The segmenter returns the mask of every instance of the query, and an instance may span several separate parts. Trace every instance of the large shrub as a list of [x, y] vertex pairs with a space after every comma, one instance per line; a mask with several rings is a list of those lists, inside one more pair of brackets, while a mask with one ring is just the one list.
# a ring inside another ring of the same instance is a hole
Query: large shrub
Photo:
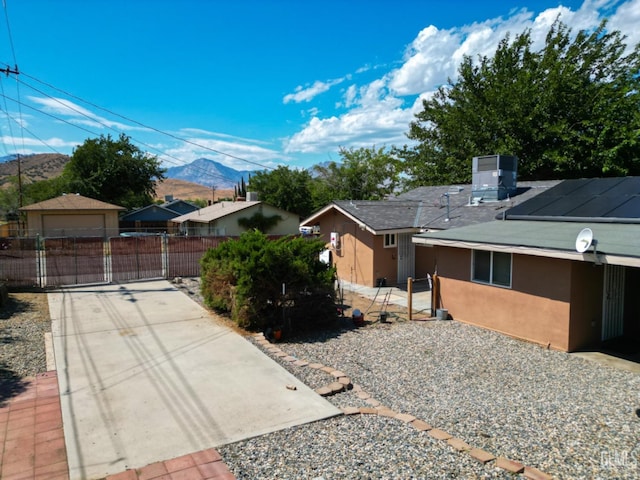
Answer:
[[319, 254], [325, 248], [323, 241], [299, 237], [286, 237], [272, 241], [255, 229], [245, 233], [238, 239], [225, 242], [207, 252], [201, 260], [202, 292], [207, 305], [217, 311], [227, 314], [241, 327], [254, 330], [277, 326], [299, 329], [307, 328], [335, 320], [337, 315], [334, 285], [335, 269], [319, 260]]

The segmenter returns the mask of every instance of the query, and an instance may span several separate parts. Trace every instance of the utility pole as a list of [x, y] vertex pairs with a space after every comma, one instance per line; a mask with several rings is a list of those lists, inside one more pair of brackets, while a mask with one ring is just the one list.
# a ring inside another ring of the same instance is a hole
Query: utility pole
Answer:
[[[21, 164], [20, 153], [17, 153], [17, 163], [18, 187], [19, 203], [19, 207], [23, 207], [23, 194], [21, 172]], [[12, 70], [8, 65], [6, 68], [0, 68], [0, 72], [4, 73], [7, 77], [11, 74], [17, 75], [19, 74], [19, 70], [16, 64]]]
[[11, 68], [7, 66], [5, 69], [0, 68], [0, 72], [5, 73], [7, 77], [9, 74], [13, 74], [17, 75], [20, 73], [18, 69], [17, 65], [13, 68], [15, 69], [11, 69]]
[[23, 207], [23, 190], [22, 185], [21, 170], [21, 166], [20, 153], [17, 153], [17, 165], [18, 187], [18, 192], [19, 208]]

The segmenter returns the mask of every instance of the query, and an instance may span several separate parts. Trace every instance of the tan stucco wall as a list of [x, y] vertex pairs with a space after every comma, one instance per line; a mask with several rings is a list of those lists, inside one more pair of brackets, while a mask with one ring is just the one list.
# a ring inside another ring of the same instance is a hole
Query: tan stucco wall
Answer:
[[[374, 246], [376, 253], [373, 268], [373, 283], [368, 285], [372, 285], [377, 284], [377, 280], [381, 278], [385, 278], [388, 286], [396, 285], [398, 282], [397, 274], [398, 268], [398, 264], [397, 255], [398, 251], [397, 246], [395, 247], [384, 248], [384, 235], [379, 235], [374, 237]], [[404, 278], [401, 282], [407, 282]]]
[[[74, 210], [72, 214], [68, 210], [60, 211], [51, 210], [37, 211], [27, 211], [27, 222], [28, 236], [44, 235], [44, 218], [46, 215], [50, 219], [54, 216], [60, 218], [56, 223], [64, 224], [67, 217], [72, 228], [70, 228], [68, 236], [115, 236], [119, 235], [119, 230], [118, 211], [112, 210], [97, 210]], [[92, 228], [87, 228], [85, 232], [75, 219], [80, 218], [79, 216], [94, 216], [101, 215], [104, 219], [104, 233], [97, 232]]]
[[604, 265], [597, 266], [590, 262], [572, 262], [571, 303], [571, 326], [569, 336], [569, 351], [600, 345], [602, 333], [603, 285], [604, 277]]
[[425, 278], [427, 274], [432, 275], [435, 273], [436, 267], [436, 249], [432, 247], [427, 247], [416, 245], [415, 252], [415, 274], [416, 278]]
[[442, 303], [440, 308], [446, 308], [454, 319], [504, 333], [519, 338], [565, 351], [570, 349], [569, 337], [572, 261], [560, 260], [529, 256], [513, 255], [512, 289], [504, 288], [471, 282], [471, 251], [458, 248], [436, 247], [436, 254]]
[[190, 221], [186, 222], [188, 230], [191, 235], [212, 235], [216, 233], [222, 236], [240, 236], [246, 229], [240, 226], [238, 222], [239, 218], [250, 218], [260, 210], [264, 216], [269, 217], [275, 215], [280, 215], [281, 219], [274, 228], [265, 233], [269, 235], [297, 235], [299, 232], [299, 224], [300, 220], [298, 216], [278, 209], [272, 206], [264, 204], [257, 205], [215, 220], [209, 223], [195, 222]]
[[318, 218], [317, 222], [320, 229], [320, 237], [330, 248], [330, 237], [332, 232], [338, 232], [340, 241], [337, 249], [332, 248], [334, 265], [336, 266], [338, 279], [356, 284], [373, 286], [375, 281], [373, 267], [373, 236], [370, 232], [360, 229], [358, 225], [350, 219], [335, 210], [330, 210]]
[[265, 217], [276, 215], [280, 215], [281, 219], [275, 227], [265, 233], [272, 235], [296, 235], [299, 231], [299, 217], [293, 214], [289, 214], [269, 205], [263, 204], [243, 210], [233, 215], [218, 219], [215, 223], [216, 228], [223, 228], [226, 236], [240, 236], [246, 229], [238, 224], [239, 218], [250, 218], [260, 210]]

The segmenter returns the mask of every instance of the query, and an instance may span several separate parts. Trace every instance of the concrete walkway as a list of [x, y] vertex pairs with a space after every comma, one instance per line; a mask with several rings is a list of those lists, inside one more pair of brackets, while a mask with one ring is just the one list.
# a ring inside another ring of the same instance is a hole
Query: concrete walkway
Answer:
[[[407, 290], [397, 287], [370, 287], [351, 283], [343, 281], [341, 287], [346, 291], [354, 292], [373, 301], [375, 299], [376, 305], [371, 308], [378, 309], [386, 297], [388, 303], [392, 305], [396, 305], [404, 307], [408, 307], [408, 295]], [[422, 319], [426, 317], [432, 317], [431, 306], [431, 292], [424, 282], [414, 284], [411, 300], [412, 309], [416, 314], [414, 319]]]
[[341, 414], [340, 410], [319, 396], [238, 334], [214, 321], [209, 313], [166, 281], [72, 288], [48, 294], [69, 469], [70, 480], [98, 478], [172, 459], [266, 433]]

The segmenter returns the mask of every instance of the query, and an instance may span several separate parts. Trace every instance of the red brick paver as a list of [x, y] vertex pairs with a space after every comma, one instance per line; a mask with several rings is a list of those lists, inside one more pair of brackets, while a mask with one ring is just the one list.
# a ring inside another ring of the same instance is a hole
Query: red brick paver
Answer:
[[504, 469], [512, 473], [522, 473], [525, 467], [521, 463], [502, 457], [498, 457], [496, 460], [496, 467]]
[[2, 455], [0, 457], [0, 477], [6, 480], [15, 479], [69, 479], [59, 396], [57, 375], [54, 370], [36, 376], [23, 379], [24, 390], [16, 395], [5, 400], [0, 410], [0, 434]]
[[[23, 379], [24, 390], [0, 404], [0, 480], [69, 480], [69, 474], [56, 370]], [[157, 462], [138, 469], [125, 471], [107, 477], [108, 480], [155, 480], [165, 479], [206, 480], [210, 479], [223, 480], [234, 480], [235, 476], [231, 473], [219, 454], [215, 449], [209, 449], [161, 462]], [[3, 398], [9, 394], [3, 391]]]

